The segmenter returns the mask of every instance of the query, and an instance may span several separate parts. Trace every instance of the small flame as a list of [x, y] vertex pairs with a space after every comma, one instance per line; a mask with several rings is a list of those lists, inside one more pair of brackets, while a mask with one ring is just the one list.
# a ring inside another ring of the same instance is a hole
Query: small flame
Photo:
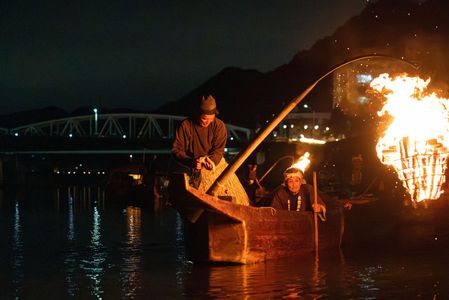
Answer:
[[442, 192], [441, 186], [445, 180], [446, 162], [448, 157], [449, 137], [449, 113], [448, 109], [449, 100], [437, 97], [435, 93], [424, 94], [431, 79], [425, 81], [418, 77], [410, 77], [403, 75], [391, 79], [388, 74], [382, 74], [371, 82], [370, 86], [375, 90], [382, 93], [386, 99], [386, 103], [378, 114], [381, 116], [388, 115], [392, 117], [392, 122], [379, 140], [376, 147], [377, 155], [383, 164], [390, 165], [396, 170], [399, 178], [411, 196], [412, 200], [418, 202], [429, 199], [437, 199]]
[[298, 161], [294, 163], [291, 167], [299, 169], [304, 173], [305, 171], [309, 166], [311, 162], [310, 158], [309, 160], [310, 154], [311, 153], [307, 152], [305, 154], [298, 159]]

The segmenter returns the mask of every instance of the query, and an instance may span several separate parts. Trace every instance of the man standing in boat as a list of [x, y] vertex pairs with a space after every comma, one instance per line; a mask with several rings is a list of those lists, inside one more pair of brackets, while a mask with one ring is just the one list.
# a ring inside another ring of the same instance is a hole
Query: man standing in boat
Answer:
[[280, 209], [294, 211], [313, 211], [320, 214], [321, 219], [325, 219], [326, 205], [318, 195], [317, 198], [317, 203], [315, 206], [313, 199], [313, 187], [305, 182], [303, 173], [299, 168], [289, 167], [284, 173], [284, 183], [274, 190], [271, 205], [274, 209]]
[[198, 188], [201, 182], [201, 169], [214, 170], [223, 158], [227, 137], [227, 133], [225, 125], [223, 121], [217, 118], [218, 112], [215, 99], [210, 95], [206, 97], [202, 97], [201, 103], [197, 114], [184, 120], [177, 129], [175, 139], [172, 146], [172, 153], [177, 162], [181, 164], [179, 169], [189, 174], [191, 186]]

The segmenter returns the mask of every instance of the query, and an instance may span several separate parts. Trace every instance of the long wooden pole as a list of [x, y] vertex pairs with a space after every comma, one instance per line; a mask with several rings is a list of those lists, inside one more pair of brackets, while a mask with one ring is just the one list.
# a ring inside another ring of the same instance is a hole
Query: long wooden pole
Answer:
[[334, 67], [327, 72], [310, 85], [307, 89], [298, 96], [291, 100], [273, 120], [263, 129], [244, 151], [240, 152], [234, 162], [226, 167], [226, 168], [215, 181], [211, 186], [207, 192], [207, 193], [215, 196], [220, 186], [224, 185], [227, 180], [243, 163], [249, 156], [259, 145], [273, 130], [310, 92], [320, 81], [338, 69], [356, 61], [372, 58], [388, 58], [402, 61], [407, 63], [416, 68], [415, 66], [408, 62], [397, 58], [385, 55], [365, 55], [351, 59]]
[[[318, 213], [314, 211], [314, 227], [315, 247], [315, 251], [318, 252], [319, 241], [318, 224]], [[313, 180], [314, 196], [313, 199], [315, 208], [318, 204], [317, 197], [318, 197], [317, 188], [317, 184], [316, 173], [314, 170], [313, 175]]]

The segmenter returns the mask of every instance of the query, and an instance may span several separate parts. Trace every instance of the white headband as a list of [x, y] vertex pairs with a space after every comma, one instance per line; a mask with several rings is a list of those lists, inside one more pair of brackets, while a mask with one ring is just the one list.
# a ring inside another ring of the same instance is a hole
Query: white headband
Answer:
[[301, 179], [303, 179], [303, 173], [300, 169], [296, 168], [288, 168], [284, 173], [284, 180], [286, 180], [290, 178], [297, 177]]

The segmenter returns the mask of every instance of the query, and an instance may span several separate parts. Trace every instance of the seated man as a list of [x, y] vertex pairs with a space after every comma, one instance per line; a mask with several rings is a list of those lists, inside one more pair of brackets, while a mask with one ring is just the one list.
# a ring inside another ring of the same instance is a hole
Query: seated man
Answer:
[[313, 186], [305, 183], [304, 176], [301, 170], [297, 168], [289, 167], [284, 173], [284, 183], [274, 190], [270, 207], [277, 209], [281, 209], [293, 211], [313, 211], [320, 214], [319, 215], [321, 219], [325, 218], [326, 207], [319, 195], [317, 198], [317, 205], [314, 204], [313, 193]]

